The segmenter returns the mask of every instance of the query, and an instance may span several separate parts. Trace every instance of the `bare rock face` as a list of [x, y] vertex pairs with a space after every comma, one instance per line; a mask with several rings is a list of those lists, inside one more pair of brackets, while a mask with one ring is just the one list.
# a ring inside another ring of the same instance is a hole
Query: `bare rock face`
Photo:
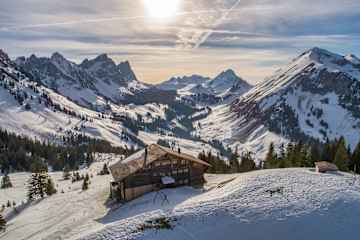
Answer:
[[90, 107], [94, 105], [93, 101], [98, 97], [118, 103], [128, 95], [132, 95], [138, 88], [142, 89], [143, 85], [139, 83], [134, 72], [132, 70], [129, 62], [124, 62], [117, 65], [114, 61], [105, 54], [103, 54], [91, 60], [85, 59], [81, 64], [77, 64], [68, 60], [56, 51], [50, 58], [40, 57], [32, 55], [28, 58], [22, 57], [18, 58], [16, 62], [23, 70], [29, 73], [32, 77], [42, 84], [58, 92], [83, 106]]

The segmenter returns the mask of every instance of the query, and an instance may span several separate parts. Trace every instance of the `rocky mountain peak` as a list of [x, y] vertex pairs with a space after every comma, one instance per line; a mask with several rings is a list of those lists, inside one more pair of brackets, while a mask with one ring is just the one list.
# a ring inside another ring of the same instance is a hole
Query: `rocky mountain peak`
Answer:
[[67, 60], [62, 56], [64, 55], [62, 55], [58, 52], [56, 52], [52, 54], [51, 59], [52, 60]]
[[9, 59], [8, 55], [1, 49], [0, 50], [0, 58], [6, 60], [4, 59]]
[[209, 84], [216, 92], [221, 92], [227, 89], [234, 88], [238, 88], [242, 85], [246, 87], [246, 88], [251, 86], [245, 81], [238, 76], [237, 75], [234, 70], [230, 69], [224, 71], [212, 80]]
[[103, 54], [101, 54], [94, 59], [95, 62], [104, 62], [108, 63], [115, 64], [113, 60], [105, 53]]
[[337, 64], [343, 64], [344, 58], [343, 56], [333, 53], [325, 49], [319, 48], [320, 47], [315, 47], [305, 52], [295, 59], [295, 61], [299, 60], [308, 59], [315, 62], [320, 63], [322, 64], [331, 62]]
[[345, 59], [355, 65], [360, 65], [360, 59], [356, 56], [353, 54], [349, 54], [345, 56]]
[[0, 49], [0, 62], [4, 64], [10, 64], [11, 62], [10, 58], [9, 57], [4, 51]]
[[239, 79], [239, 78], [234, 71], [235, 70], [229, 69], [228, 70], [221, 72], [217, 77], [216, 76], [214, 80], [219, 79], [228, 79], [226, 80], [235, 79]]
[[126, 79], [133, 81], [133, 80], [137, 81], [137, 78], [129, 62], [130, 61], [125, 61], [118, 64], [117, 67], [120, 73], [125, 76]]

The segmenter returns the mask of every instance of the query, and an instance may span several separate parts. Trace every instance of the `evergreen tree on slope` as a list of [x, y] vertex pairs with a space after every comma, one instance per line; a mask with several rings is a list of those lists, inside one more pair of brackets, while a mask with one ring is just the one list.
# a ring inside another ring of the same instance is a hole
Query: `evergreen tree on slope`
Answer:
[[266, 156], [264, 164], [264, 168], [267, 169], [276, 168], [278, 165], [278, 158], [276, 152], [275, 154], [275, 149], [273, 141], [272, 143], [270, 143], [268, 152]]
[[334, 164], [336, 164], [340, 171], [347, 171], [349, 170], [348, 165], [349, 167], [349, 159], [348, 151], [347, 151], [345, 139], [342, 136], [339, 141], [337, 145], [337, 148], [334, 160]]
[[6, 221], [4, 217], [0, 214], [0, 232], [3, 231], [3, 233], [6, 229]]
[[350, 169], [354, 171], [359, 174], [360, 172], [360, 142], [359, 142], [354, 151], [351, 157], [351, 164]]
[[9, 176], [7, 175], [9, 174], [5, 174], [2, 178], [0, 186], [1, 189], [10, 188], [12, 187], [12, 184]]

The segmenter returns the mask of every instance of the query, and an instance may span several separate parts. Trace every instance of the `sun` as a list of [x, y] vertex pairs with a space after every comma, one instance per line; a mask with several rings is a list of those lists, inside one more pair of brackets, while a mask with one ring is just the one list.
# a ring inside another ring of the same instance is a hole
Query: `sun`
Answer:
[[179, 9], [180, 1], [181, 0], [144, 0], [144, 2], [148, 15], [153, 18], [164, 19], [170, 18], [174, 17]]

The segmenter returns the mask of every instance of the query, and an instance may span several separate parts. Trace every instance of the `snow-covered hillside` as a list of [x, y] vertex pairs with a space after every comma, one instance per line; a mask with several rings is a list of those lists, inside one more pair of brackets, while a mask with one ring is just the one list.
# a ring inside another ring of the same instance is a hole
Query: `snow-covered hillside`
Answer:
[[[156, 198], [156, 193], [152, 193], [126, 204], [118, 209], [109, 213], [104, 217], [98, 220], [102, 225], [102, 229], [89, 229], [81, 239], [92, 240], [125, 239], [140, 239], [144, 240], [157, 239], [172, 239], [176, 240], [201, 239], [245, 239], [264, 239], [268, 238], [284, 240], [293, 239], [347, 239], [354, 238], [356, 234], [356, 228], [359, 224], [360, 204], [360, 185], [359, 179], [355, 181], [352, 175], [343, 173], [325, 174], [318, 174], [310, 169], [284, 169], [282, 170], [267, 170], [235, 175], [208, 176], [208, 186], [209, 190], [205, 191], [188, 188], [167, 189], [163, 191], [168, 197], [169, 202], [162, 202], [161, 198]], [[154, 229], [142, 230], [144, 225], [161, 218], [168, 220], [173, 229]]]
[[63, 181], [63, 172], [57, 172], [49, 173], [57, 189], [58, 193], [50, 197], [33, 202], [29, 204], [26, 197], [27, 192], [26, 187], [30, 174], [26, 173], [20, 173], [10, 174], [10, 178], [14, 186], [13, 188], [5, 189], [0, 189], [0, 205], [15, 201], [19, 213], [14, 215], [13, 211], [6, 207], [5, 216], [8, 220], [7, 232], [0, 234], [1, 239], [33, 240], [44, 239], [69, 239], [90, 229], [102, 229], [102, 224], [95, 220], [104, 216], [108, 210], [106, 204], [109, 194], [109, 183], [112, 179], [111, 175], [97, 176], [104, 163], [110, 163], [120, 158], [120, 156], [104, 155], [99, 155], [96, 162], [88, 169], [79, 170], [80, 175], [88, 173], [92, 177], [89, 190], [85, 191], [81, 189], [82, 182], [71, 183], [71, 180]]
[[[212, 114], [202, 121], [202, 127], [201, 135], [207, 138], [218, 138], [240, 146], [248, 146], [250, 142], [256, 142], [264, 147], [263, 138], [272, 139], [276, 144], [278, 139], [304, 140], [315, 139], [322, 141], [331, 140], [344, 136], [351, 146], [355, 147], [360, 138], [360, 68], [356, 61], [357, 57], [350, 55], [345, 57], [317, 48], [313, 48], [292, 61], [289, 65], [284, 67], [240, 97], [231, 104], [215, 109]], [[225, 125], [228, 131], [222, 131]], [[256, 149], [250, 149], [257, 153]]]
[[[80, 183], [73, 183], [61, 180], [62, 173], [51, 173], [58, 189], [65, 191], [29, 205], [16, 216], [10, 219], [7, 232], [0, 234], [1, 239], [74, 239], [99, 240], [122, 239], [173, 239], [177, 240], [200, 239], [214, 239], [225, 238], [231, 240], [241, 237], [245, 239], [264, 239], [270, 236], [280, 240], [309, 238], [310, 239], [347, 239], [354, 238], [360, 218], [360, 180], [351, 174], [341, 173], [318, 174], [312, 169], [297, 169], [265, 170], [233, 175], [206, 175], [207, 183], [204, 189], [194, 189], [190, 187], [163, 190], [170, 202], [165, 202], [154, 192], [121, 206], [106, 204], [111, 176], [96, 176], [96, 172], [101, 168], [103, 162], [97, 162], [89, 169], [81, 170], [95, 175], [88, 191], [82, 192]], [[12, 191], [0, 189], [0, 204], [15, 200], [19, 205], [26, 195], [25, 183], [29, 174], [10, 174], [15, 187]], [[140, 230], [143, 225], [152, 220], [160, 218], [168, 219], [173, 229]]]

